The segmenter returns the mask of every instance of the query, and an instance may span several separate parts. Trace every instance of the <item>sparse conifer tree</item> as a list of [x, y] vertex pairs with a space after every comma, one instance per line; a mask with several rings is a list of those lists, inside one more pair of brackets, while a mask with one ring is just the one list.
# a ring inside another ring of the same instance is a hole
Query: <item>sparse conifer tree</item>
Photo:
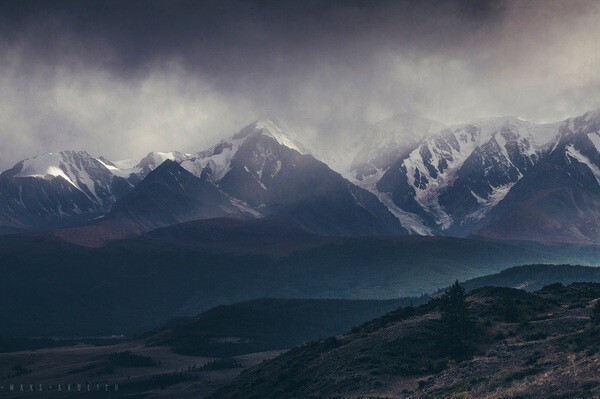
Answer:
[[595, 323], [600, 325], [600, 299], [596, 300], [595, 304], [592, 310], [592, 321]]
[[442, 320], [444, 327], [444, 339], [446, 348], [451, 356], [457, 358], [469, 357], [470, 351], [470, 339], [475, 330], [474, 325], [469, 316], [469, 309], [465, 297], [465, 290], [457, 280], [450, 288], [442, 298], [441, 306], [442, 316]]

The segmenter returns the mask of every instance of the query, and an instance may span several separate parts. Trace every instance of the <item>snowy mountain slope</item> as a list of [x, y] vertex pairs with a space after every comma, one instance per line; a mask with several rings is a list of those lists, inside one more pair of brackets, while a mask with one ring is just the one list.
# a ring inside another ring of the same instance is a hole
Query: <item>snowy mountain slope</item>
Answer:
[[100, 206], [108, 205], [115, 200], [111, 192], [112, 179], [114, 175], [112, 171], [106, 167], [104, 162], [91, 156], [86, 151], [64, 151], [59, 153], [49, 153], [27, 159], [16, 165], [9, 173], [14, 178], [33, 178], [49, 180], [56, 178], [61, 178], [83, 193]]
[[[176, 162], [180, 162], [192, 157], [192, 154], [186, 154], [181, 152], [175, 151], [171, 151], [169, 152], [151, 152], [139, 161], [139, 163], [129, 170], [133, 173], [138, 175], [140, 179], [143, 179], [145, 176], [167, 160], [175, 161]], [[121, 165], [125, 162], [121, 161]]]
[[4, 233], [30, 229], [41, 229], [59, 226], [67, 219], [73, 222], [80, 222], [88, 220], [93, 213], [96, 205], [87, 195], [62, 178], [56, 179], [35, 181], [35, 179], [12, 179], [0, 176], [0, 232]]
[[492, 222], [476, 234], [494, 238], [535, 239], [540, 241], [559, 242], [566, 241], [582, 243], [600, 243], [600, 156], [597, 140], [600, 130], [600, 109], [575, 118], [570, 118], [561, 124], [555, 139], [541, 155], [541, 159], [532, 171], [521, 179], [506, 196], [504, 201], [493, 211]]
[[[206, 150], [191, 156], [181, 162], [181, 166], [198, 177], [206, 179], [216, 183], [220, 181], [232, 168], [232, 160], [239, 150], [241, 145], [258, 137], [272, 139], [276, 141], [279, 145], [296, 151], [303, 154], [307, 152], [305, 148], [301, 144], [287, 136], [280, 127], [270, 120], [259, 120], [245, 127], [238, 133], [227, 140], [223, 140], [216, 145]], [[268, 160], [268, 156], [262, 160], [263, 164], [257, 172], [262, 178], [262, 169]]]
[[386, 171], [394, 162], [414, 148], [419, 142], [444, 128], [443, 124], [439, 122], [407, 113], [400, 113], [374, 125], [371, 131], [365, 135], [363, 145], [354, 158], [350, 166], [350, 172], [357, 181], [382, 171]]
[[403, 210], [394, 203], [389, 193], [379, 191], [376, 186], [379, 181], [385, 172], [382, 170], [378, 170], [377, 173], [367, 176], [363, 176], [362, 180], [359, 180], [350, 172], [347, 177], [353, 183], [362, 188], [367, 190], [376, 196], [379, 200], [399, 221], [404, 228], [411, 234], [430, 236], [436, 234], [435, 230], [427, 226], [423, 220], [419, 215]]
[[106, 213], [119, 198], [131, 189], [131, 184], [124, 178], [110, 169], [108, 161], [93, 157], [84, 151], [65, 151], [58, 153], [48, 153], [22, 161], [0, 175], [0, 230], [5, 230], [50, 227], [64, 223], [79, 223]]
[[167, 159], [181, 160], [187, 158], [187, 154], [175, 152], [166, 153], [152, 152], [139, 161], [130, 160], [113, 162], [103, 157], [95, 157], [84, 151], [67, 150], [56, 153], [48, 153], [23, 160], [10, 169], [2, 173], [0, 179], [0, 231], [8, 231], [66, 226], [81, 223], [107, 214], [118, 199], [134, 188], [147, 174]]
[[[350, 172], [353, 182], [373, 192], [399, 219], [409, 231], [419, 234], [431, 234], [437, 231], [446, 234], [462, 234], [469, 225], [478, 223], [504, 196], [521, 176], [521, 170], [531, 166], [537, 158], [536, 152], [547, 144], [556, 134], [557, 124], [537, 125], [512, 117], [492, 117], [480, 118], [471, 123], [445, 128], [441, 123], [407, 114], [400, 114], [375, 126], [371, 140], [356, 157]], [[395, 169], [389, 170], [395, 164]]]
[[390, 193], [379, 191], [376, 186], [378, 182], [384, 174], [397, 160], [406, 156], [426, 138], [444, 128], [443, 124], [439, 122], [408, 113], [399, 113], [376, 124], [366, 133], [358, 150], [354, 151], [351, 161], [344, 174], [350, 181], [374, 194], [402, 224], [411, 234], [426, 235], [433, 235], [434, 231], [426, 225], [420, 216], [402, 209], [395, 204], [391, 197]]
[[286, 135], [282, 127], [270, 120], [252, 123], [230, 138], [188, 160], [181, 162], [181, 166], [201, 179], [210, 181], [231, 197], [235, 198], [264, 215], [283, 214], [291, 218], [310, 231], [321, 234], [336, 235], [393, 234], [406, 232], [391, 213], [371, 194], [351, 183], [309, 154], [303, 145]]
[[204, 180], [209, 180], [213, 182], [218, 182], [229, 170], [231, 161], [238, 149], [240, 145], [244, 142], [244, 138], [232, 138], [228, 140], [223, 140], [216, 145], [207, 150], [203, 151], [188, 158], [180, 163], [182, 167], [194, 175]]
[[476, 230], [487, 222], [486, 216], [504, 197], [510, 190], [539, 160], [539, 153], [544, 147], [550, 131], [557, 125], [537, 125], [512, 117], [482, 118], [468, 124], [451, 126], [428, 138], [405, 157], [400, 159], [383, 175], [376, 185], [377, 190], [390, 196], [394, 204], [403, 211], [415, 214], [430, 228], [443, 234], [464, 235]]

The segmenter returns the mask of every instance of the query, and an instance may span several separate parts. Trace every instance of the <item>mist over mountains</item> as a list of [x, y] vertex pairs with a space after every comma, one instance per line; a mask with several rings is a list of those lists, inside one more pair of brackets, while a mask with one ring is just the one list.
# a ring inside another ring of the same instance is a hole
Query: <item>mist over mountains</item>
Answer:
[[62, 238], [77, 237], [75, 242], [99, 245], [106, 241], [192, 220], [228, 217], [248, 219], [276, 215], [285, 216], [313, 234], [329, 236], [404, 235], [409, 234], [465, 237], [471, 235], [497, 239], [527, 240], [545, 242], [597, 243], [600, 239], [600, 202], [600, 109], [561, 122], [539, 125], [515, 117], [481, 118], [469, 123], [449, 126], [410, 114], [401, 114], [375, 125], [354, 150], [352, 162], [335, 162], [335, 171], [318, 158], [326, 159], [327, 148], [308, 148], [286, 132], [283, 123], [276, 120], [260, 120], [245, 127], [236, 134], [201, 152], [153, 152], [139, 160], [112, 161], [79, 150], [43, 154], [22, 161], [0, 175], [0, 232], [13, 232], [58, 229]]

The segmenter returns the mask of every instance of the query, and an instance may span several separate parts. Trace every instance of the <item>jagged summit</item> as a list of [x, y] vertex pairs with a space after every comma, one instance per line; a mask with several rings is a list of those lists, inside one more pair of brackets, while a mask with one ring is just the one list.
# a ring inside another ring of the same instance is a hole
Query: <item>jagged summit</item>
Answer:
[[254, 151], [255, 155], [254, 161], [259, 179], [263, 176], [261, 171], [270, 158], [276, 157], [274, 147], [270, 147], [268, 142], [262, 142], [261, 138], [272, 140], [272, 144], [290, 149], [302, 154], [307, 154], [305, 147], [300, 143], [288, 136], [284, 130], [284, 124], [279, 121], [275, 122], [270, 119], [256, 121], [246, 126], [228, 139], [224, 139], [208, 149], [192, 155], [181, 161], [181, 166], [198, 177], [216, 182], [220, 181], [232, 169], [232, 161], [242, 147], [246, 149], [242, 152]]
[[151, 152], [144, 157], [140, 161], [133, 169], [144, 176], [167, 160], [179, 162], [186, 160], [193, 156], [192, 154], [187, 154], [177, 151], [171, 151], [167, 152]]
[[71, 176], [70, 166], [77, 168], [90, 163], [93, 158], [85, 151], [64, 150], [60, 152], [54, 152], [46, 153], [26, 159], [16, 164], [12, 170], [15, 172], [14, 177], [32, 177], [50, 179], [60, 176], [73, 185], [77, 186]]
[[106, 199], [101, 191], [109, 190], [114, 167], [107, 164], [99, 158], [95, 158], [85, 151], [64, 150], [66, 151], [47, 153], [26, 159], [18, 163], [10, 170], [5, 172], [6, 176], [17, 178], [36, 178], [50, 181], [56, 178], [62, 179], [82, 192], [92, 200], [102, 204]]
[[595, 121], [597, 122], [600, 121], [600, 108], [598, 108], [587, 112], [583, 115], [583, 119], [588, 122]]
[[231, 138], [233, 140], [244, 138], [248, 138], [252, 136], [261, 135], [275, 139], [278, 143], [291, 149], [293, 149], [301, 153], [307, 153], [306, 149], [302, 144], [291, 138], [286, 133], [287, 128], [284, 122], [277, 119], [274, 120], [270, 119], [260, 119], [250, 124], [245, 127], [238, 133]]

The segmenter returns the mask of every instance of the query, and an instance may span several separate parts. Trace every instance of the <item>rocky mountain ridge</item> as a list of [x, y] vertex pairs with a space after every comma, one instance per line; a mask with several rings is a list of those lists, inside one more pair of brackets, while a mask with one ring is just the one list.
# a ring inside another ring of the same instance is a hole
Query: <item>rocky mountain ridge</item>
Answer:
[[[289, 136], [280, 125], [270, 120], [257, 121], [206, 150], [195, 153], [169, 152], [152, 152], [140, 160], [110, 161], [103, 157], [94, 157], [85, 152], [66, 151], [42, 155], [24, 160], [0, 175], [0, 232], [70, 227], [94, 224], [107, 218], [124, 217], [141, 231], [192, 220], [216, 217], [260, 217], [279, 214], [288, 216], [313, 233], [328, 235], [394, 235], [403, 234], [465, 236], [557, 242], [600, 243], [600, 109], [559, 123], [534, 124], [515, 117], [481, 118], [466, 124], [445, 126], [435, 121], [407, 114], [400, 114], [377, 125], [347, 170], [338, 173], [311, 155], [311, 151]], [[167, 171], [157, 173], [160, 165]]]

